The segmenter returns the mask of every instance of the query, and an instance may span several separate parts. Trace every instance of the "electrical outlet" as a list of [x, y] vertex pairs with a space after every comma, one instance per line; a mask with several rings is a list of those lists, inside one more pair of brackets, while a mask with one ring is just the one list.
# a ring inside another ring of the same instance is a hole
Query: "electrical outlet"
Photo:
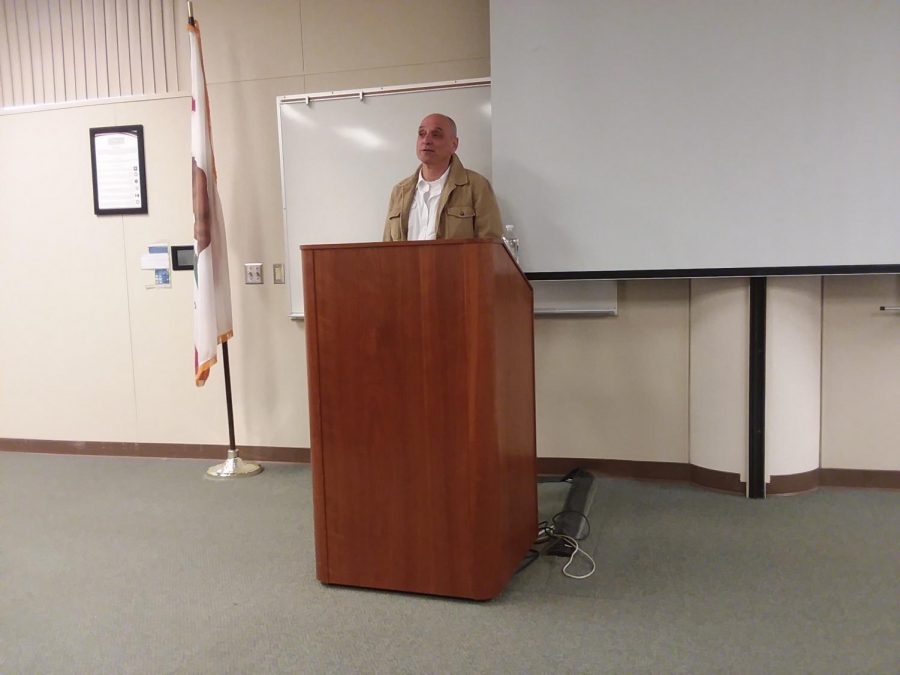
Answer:
[[245, 284], [263, 284], [263, 270], [262, 272], [263, 264], [261, 263], [247, 263], [244, 265], [245, 269]]
[[281, 263], [274, 263], [273, 266], [273, 284], [285, 284], [284, 265]]

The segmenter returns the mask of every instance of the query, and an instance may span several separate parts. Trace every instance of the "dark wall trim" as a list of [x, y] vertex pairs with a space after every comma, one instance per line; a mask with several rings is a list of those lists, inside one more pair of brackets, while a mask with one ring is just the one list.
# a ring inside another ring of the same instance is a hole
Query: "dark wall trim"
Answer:
[[820, 480], [820, 469], [816, 469], [803, 473], [778, 476], [772, 475], [766, 491], [768, 495], [784, 494], [792, 494], [810, 491], [822, 484]]
[[715, 470], [694, 465], [690, 465], [690, 481], [701, 486], [719, 491], [742, 495], [746, 495], [746, 483], [741, 481], [739, 474], [735, 473]]
[[[607, 459], [538, 457], [537, 466], [539, 474], [563, 475], [578, 467], [602, 475], [636, 479], [689, 482], [708, 488], [735, 494], [745, 494], [746, 486], [738, 474], [714, 470], [685, 463]], [[0, 451], [82, 455], [205, 459], [219, 461], [225, 458], [228, 445], [202, 444], [134, 443], [0, 438]], [[772, 477], [767, 490], [769, 494], [787, 494], [808, 491], [819, 486], [865, 488], [900, 489], [900, 471], [823, 468], [799, 474]], [[241, 458], [252, 461], [310, 463], [310, 449], [297, 447], [257, 446], [239, 446]]]
[[641, 479], [680, 481], [690, 481], [690, 465], [684, 463], [606, 459], [564, 458], [555, 458], [537, 457], [537, 465], [539, 474], [563, 475], [574, 469], [579, 468], [603, 475]]
[[[687, 482], [718, 491], [741, 495], [746, 494], [747, 486], [737, 473], [719, 471], [685, 463], [575, 458], [537, 458], [539, 474], [564, 475], [577, 467], [602, 475], [639, 479]], [[771, 495], [785, 495], [807, 492], [821, 486], [838, 487], [900, 489], [900, 471], [880, 470], [866, 470], [824, 468], [798, 474], [771, 476], [765, 492]]]
[[527, 279], [536, 280], [608, 279], [610, 280], [725, 277], [811, 276], [883, 274], [900, 274], [900, 265], [894, 264], [878, 265], [791, 266], [779, 267], [702, 268], [633, 270], [609, 270], [558, 272], [526, 272]]
[[746, 489], [738, 474], [709, 469], [685, 463], [605, 459], [561, 458], [540, 458], [536, 459], [539, 474], [564, 475], [577, 468], [583, 469], [602, 475], [638, 479], [689, 482], [712, 489], [744, 496]]
[[818, 487], [878, 488], [900, 490], [900, 471], [890, 470], [870, 470], [827, 468], [820, 468], [804, 473], [779, 476], [772, 476], [767, 490], [768, 494], [791, 494], [809, 491]]
[[[14, 451], [38, 453], [171, 458], [188, 458], [218, 460], [225, 460], [228, 445], [119, 442], [42, 440], [36, 439], [0, 439], [0, 451]], [[310, 452], [308, 448], [300, 448], [265, 446], [238, 446], [241, 458], [254, 461], [309, 462]]]
[[820, 485], [832, 487], [881, 488], [888, 489], [900, 489], [900, 471], [843, 469], [833, 468], [820, 468], [819, 473]]

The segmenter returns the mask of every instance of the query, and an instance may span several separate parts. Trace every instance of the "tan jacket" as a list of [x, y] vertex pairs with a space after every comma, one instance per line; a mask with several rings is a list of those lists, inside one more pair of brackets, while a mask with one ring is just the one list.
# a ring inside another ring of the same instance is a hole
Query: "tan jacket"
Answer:
[[[488, 180], [476, 172], [465, 169], [455, 153], [451, 159], [450, 172], [440, 197], [436, 225], [436, 238], [444, 239], [500, 238], [502, 234], [501, 216], [493, 190]], [[394, 186], [390, 199], [383, 237], [384, 241], [407, 241], [409, 214], [414, 198], [419, 175], [419, 168], [414, 174]]]

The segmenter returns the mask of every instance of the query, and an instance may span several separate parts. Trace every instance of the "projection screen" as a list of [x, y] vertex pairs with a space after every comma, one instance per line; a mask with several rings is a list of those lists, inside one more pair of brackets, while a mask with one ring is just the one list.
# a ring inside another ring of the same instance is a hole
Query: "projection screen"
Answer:
[[868, 0], [491, 0], [491, 50], [493, 129], [493, 182], [506, 220], [517, 226], [523, 267], [530, 273], [567, 277], [694, 276], [764, 273], [900, 272], [900, 3]]

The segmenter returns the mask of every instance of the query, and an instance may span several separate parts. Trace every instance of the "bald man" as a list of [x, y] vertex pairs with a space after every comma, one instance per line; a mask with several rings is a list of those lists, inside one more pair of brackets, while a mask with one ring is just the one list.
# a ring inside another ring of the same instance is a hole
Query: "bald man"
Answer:
[[459, 143], [455, 122], [443, 114], [429, 114], [419, 124], [416, 152], [421, 164], [414, 174], [394, 186], [390, 199], [383, 237], [384, 241], [490, 238], [500, 238], [502, 234], [500, 211], [489, 181], [478, 173], [464, 168], [456, 153]]

